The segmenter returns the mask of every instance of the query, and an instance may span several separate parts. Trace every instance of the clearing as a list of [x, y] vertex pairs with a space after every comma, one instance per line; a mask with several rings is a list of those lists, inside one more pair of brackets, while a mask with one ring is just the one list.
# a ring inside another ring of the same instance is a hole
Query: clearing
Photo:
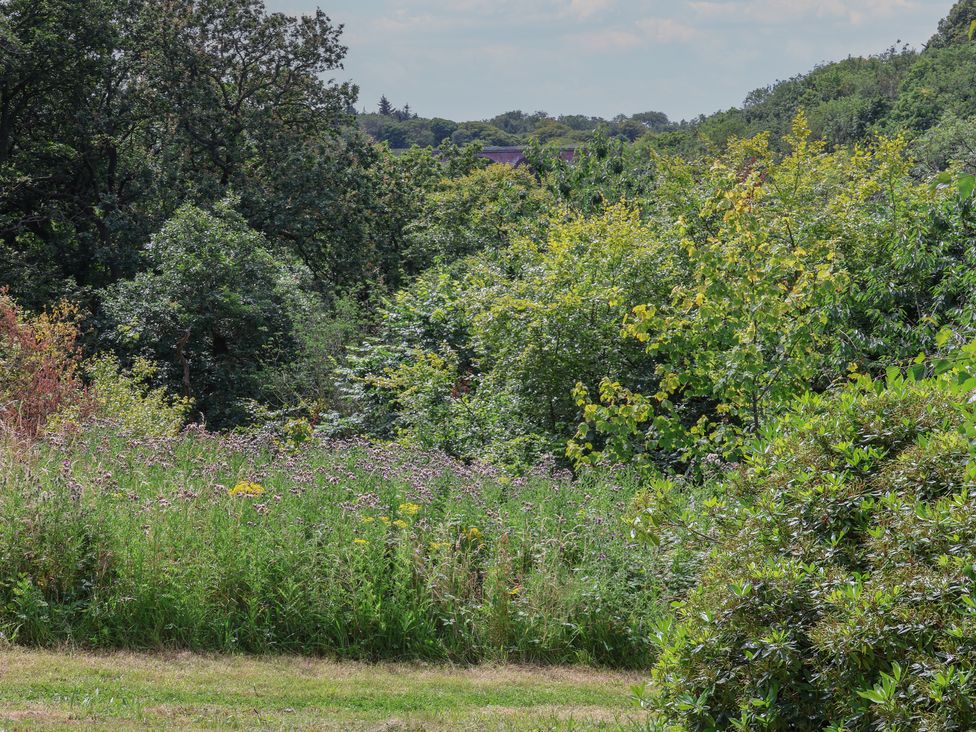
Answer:
[[396, 730], [633, 730], [642, 728], [642, 717], [629, 696], [631, 686], [641, 682], [641, 675], [585, 669], [496, 666], [475, 668], [397, 664], [371, 664], [291, 657], [214, 656], [185, 653], [162, 654], [55, 652], [8, 648], [0, 651], [0, 730], [29, 729], [237, 729]]

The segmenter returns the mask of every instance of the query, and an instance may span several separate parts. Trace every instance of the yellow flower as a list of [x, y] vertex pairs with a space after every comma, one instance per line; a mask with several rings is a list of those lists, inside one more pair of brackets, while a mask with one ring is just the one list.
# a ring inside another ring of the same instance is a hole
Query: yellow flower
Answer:
[[421, 508], [418, 504], [412, 503], [402, 503], [399, 507], [399, 513], [406, 516], [414, 516], [419, 512]]
[[516, 586], [509, 590], [508, 594], [511, 596], [517, 596], [521, 591], [521, 587]]
[[449, 542], [430, 542], [430, 549], [434, 551], [438, 551], [446, 548], [450, 545]]
[[240, 481], [232, 488], [228, 490], [228, 495], [233, 496], [243, 496], [256, 497], [261, 495], [266, 491], [260, 484], [247, 481]]
[[478, 540], [482, 537], [482, 533], [478, 528], [474, 527], [470, 527], [465, 533], [468, 540], [473, 541]]
[[390, 520], [387, 516], [382, 516], [378, 518], [383, 524], [388, 525], [390, 524]]
[[361, 538], [354, 538], [353, 543], [357, 545], [363, 546], [368, 544], [368, 540]]
[[408, 527], [409, 525], [407, 522], [401, 519], [395, 519], [392, 523], [396, 528], [404, 529]]
[[361, 521], [364, 524], [370, 524], [376, 521], [374, 517], [363, 517]]

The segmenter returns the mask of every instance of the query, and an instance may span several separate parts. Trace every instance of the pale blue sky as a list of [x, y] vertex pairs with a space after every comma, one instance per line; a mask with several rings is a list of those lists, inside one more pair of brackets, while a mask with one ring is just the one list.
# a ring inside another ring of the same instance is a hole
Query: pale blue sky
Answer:
[[664, 111], [675, 120], [738, 105], [750, 90], [808, 70], [820, 62], [882, 51], [899, 40], [918, 46], [931, 36], [953, 0], [265, 0], [269, 9], [301, 14], [320, 6], [335, 22], [345, 24], [344, 42], [350, 47], [342, 77], [360, 85], [360, 105], [373, 109], [382, 93], [398, 106], [409, 103], [418, 114], [464, 120], [483, 119], [511, 109], [609, 117], [651, 110]]

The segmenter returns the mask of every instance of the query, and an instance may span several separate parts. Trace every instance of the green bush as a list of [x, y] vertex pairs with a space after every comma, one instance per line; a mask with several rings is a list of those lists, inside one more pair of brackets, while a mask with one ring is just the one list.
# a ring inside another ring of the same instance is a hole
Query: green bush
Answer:
[[114, 356], [107, 354], [92, 359], [84, 365], [84, 371], [90, 382], [96, 406], [96, 415], [117, 423], [128, 435], [150, 437], [163, 437], [176, 435], [186, 423], [191, 403], [188, 399], [170, 396], [162, 387], [152, 388], [149, 384], [156, 374], [155, 366], [144, 359], [137, 359], [131, 372], [123, 370]]
[[726, 484], [730, 505], [717, 510], [707, 534], [711, 548], [697, 587], [681, 605], [674, 622], [660, 631], [661, 652], [643, 701], [677, 729], [864, 730], [960, 730], [976, 726], [976, 601], [973, 596], [976, 553], [976, 471], [969, 434], [964, 434], [972, 379], [961, 387], [949, 378], [918, 381], [890, 374], [886, 384], [863, 378], [837, 393], [806, 397], [747, 453], [745, 463]]

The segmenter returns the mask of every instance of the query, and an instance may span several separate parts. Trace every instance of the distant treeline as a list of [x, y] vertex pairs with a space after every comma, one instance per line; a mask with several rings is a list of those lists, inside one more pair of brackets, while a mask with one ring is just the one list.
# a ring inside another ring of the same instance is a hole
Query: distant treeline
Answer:
[[599, 128], [609, 135], [634, 142], [649, 132], [661, 132], [677, 128], [664, 113], [652, 111], [629, 116], [619, 115], [610, 120], [582, 115], [552, 116], [542, 111], [528, 113], [517, 110], [498, 115], [490, 120], [458, 122], [442, 118], [421, 118], [411, 111], [408, 104], [401, 109], [392, 107], [384, 95], [376, 113], [361, 113], [358, 118], [362, 129], [377, 141], [388, 143], [394, 149], [402, 148], [436, 146], [447, 140], [458, 146], [479, 142], [485, 145], [504, 146], [525, 144], [530, 140], [555, 144], [571, 144], [589, 141]]
[[804, 108], [814, 134], [832, 145], [843, 145], [902, 130], [918, 135], [932, 130], [935, 138], [960, 137], [959, 121], [976, 115], [976, 45], [967, 43], [976, 15], [973, 3], [963, 2], [955, 5], [923, 50], [894, 46], [876, 56], [854, 57], [821, 65], [810, 72], [751, 91], [740, 106], [680, 122], [671, 121], [665, 113], [654, 111], [605, 119], [581, 115], [553, 116], [543, 112], [510, 111], [487, 120], [458, 122], [441, 118], [421, 118], [406, 105], [398, 110], [384, 96], [375, 112], [363, 112], [358, 115], [360, 126], [374, 139], [396, 148], [436, 146], [447, 140], [459, 145], [477, 142], [487, 145], [519, 145], [534, 140], [546, 144], [573, 144], [592, 140], [596, 132], [630, 142], [642, 139], [655, 148], [685, 155], [698, 154], [725, 144], [732, 137], [746, 138], [768, 131], [774, 140], [784, 136], [798, 111]]

